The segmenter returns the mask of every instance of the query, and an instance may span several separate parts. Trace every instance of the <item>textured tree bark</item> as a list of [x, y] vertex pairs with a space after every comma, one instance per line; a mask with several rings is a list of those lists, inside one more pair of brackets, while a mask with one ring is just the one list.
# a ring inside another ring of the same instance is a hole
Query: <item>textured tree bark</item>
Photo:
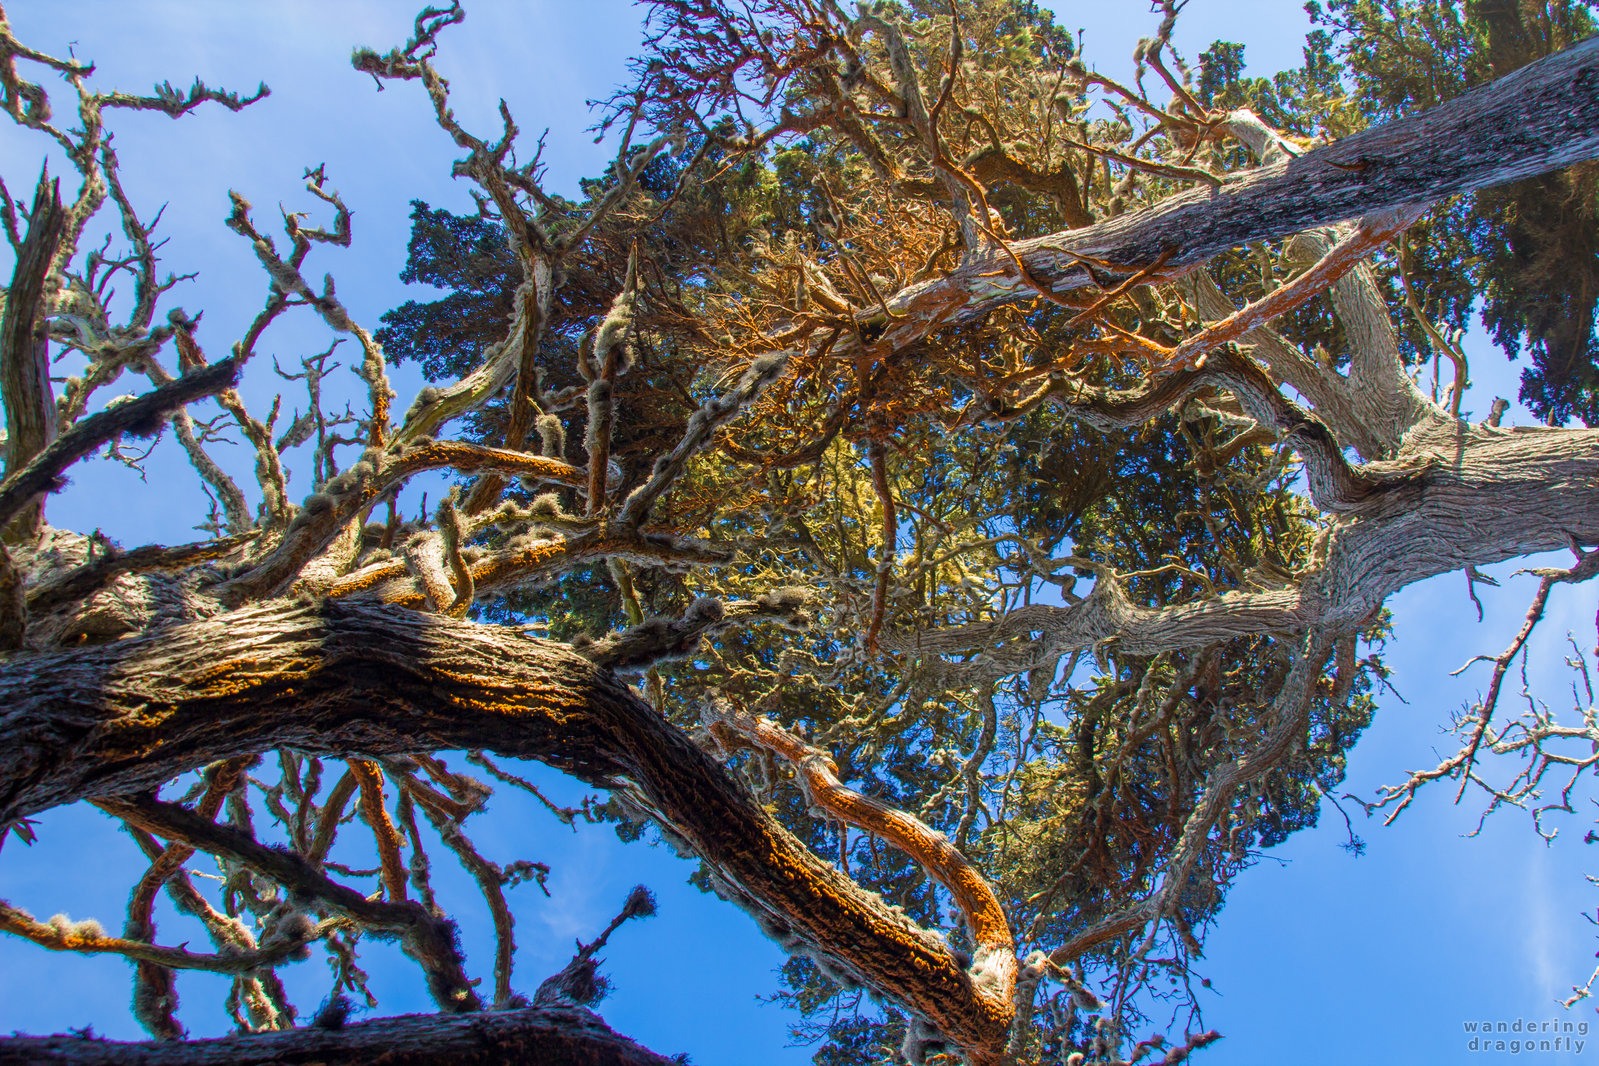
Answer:
[[376, 756], [470, 747], [539, 760], [627, 798], [706, 861], [723, 892], [790, 948], [815, 953], [845, 979], [858, 981], [906, 1006], [964, 1048], [1002, 1047], [1011, 1010], [977, 994], [972, 978], [945, 942], [867, 893], [793, 837], [712, 759], [613, 676], [566, 647], [501, 627], [470, 624], [366, 601], [330, 601], [307, 607], [280, 602], [97, 647], [13, 658], [0, 678], [0, 825], [67, 802], [155, 789], [177, 775], [219, 759], [285, 747], [318, 754]]
[[[48, 344], [45, 291], [48, 275], [62, 236], [66, 217], [59, 195], [58, 181], [49, 179], [47, 173], [41, 173], [28, 222], [27, 232], [20, 247], [0, 322], [0, 387], [8, 436], [5, 468], [8, 475], [17, 472], [49, 444], [56, 434], [56, 411], [49, 378]], [[42, 504], [29, 507], [19, 523], [24, 533], [31, 533], [42, 518]]]
[[[914, 1013], [980, 1065], [998, 1061], [1012, 1004], [983, 990], [945, 942], [865, 892], [786, 831], [721, 766], [605, 669], [565, 646], [360, 598], [307, 605], [277, 601], [96, 646], [9, 657], [0, 673], [0, 827], [62, 803], [96, 798], [137, 816], [164, 782], [215, 761], [281, 748], [351, 758], [470, 748], [540, 760], [617, 794], [706, 861], [717, 885], [786, 947], [814, 954], [838, 980], [864, 983]], [[1154, 265], [1147, 282], [1169, 281], [1228, 248], [1526, 177], [1599, 155], [1599, 39], [1430, 111], [1100, 224], [983, 252], [948, 275], [895, 293], [875, 352], [904, 349], [937, 328], [1048, 291], [1108, 288]], [[1156, 612], [1133, 605], [1108, 582], [1080, 605], [1015, 612], [1005, 623], [947, 634], [947, 651], [982, 646], [1043, 629], [1057, 658], [1061, 641], [1119, 640], [1126, 651], [1151, 651], [1260, 631], [1349, 630], [1397, 588], [1434, 574], [1599, 536], [1599, 434], [1475, 429], [1453, 423], [1394, 426], [1401, 450], [1373, 429], [1372, 454], [1400, 451], [1402, 461], [1365, 465], [1369, 483], [1321, 493], [1341, 502], [1318, 563], [1296, 587], [1222, 596]], [[395, 1019], [334, 1031], [315, 1029], [178, 1046], [119, 1045], [69, 1038], [0, 1040], [0, 1062], [584, 1062], [663, 1062], [577, 1012], [520, 1011]], [[546, 306], [534, 301], [495, 360], [408, 419], [409, 448], [321, 495], [255, 569], [198, 593], [232, 605], [282, 593], [370, 503], [415, 471], [442, 466], [584, 484], [581, 471], [549, 458], [419, 439], [526, 370]], [[44, 449], [54, 431], [40, 310], [61, 212], [41, 186], [0, 335], [0, 376], [12, 438], [8, 474]], [[622, 509], [627, 529], [490, 556], [472, 574], [478, 592], [523, 578], [546, 557], [692, 550], [638, 534], [654, 503], [721, 426], [782, 369], [782, 358], [766, 356], [730, 394], [706, 405], [703, 419]], [[1307, 457], [1330, 433], [1265, 412], [1263, 424], [1285, 431]], [[323, 591], [359, 595], [394, 576], [390, 562]], [[1248, 402], [1243, 371], [1223, 380]], [[937, 634], [905, 650], [938, 652]]]
[[1599, 543], [1599, 431], [1473, 426], [1445, 419], [1414, 430], [1401, 460], [1364, 467], [1404, 476], [1392, 491], [1376, 494], [1353, 514], [1332, 518], [1322, 564], [1285, 588], [1230, 593], [1154, 609], [1133, 603], [1114, 582], [1102, 581], [1080, 602], [1065, 606], [1036, 604], [1013, 611], [999, 621], [937, 631], [884, 634], [880, 642], [890, 650], [923, 656], [966, 656], [980, 650], [990, 671], [1014, 672], [1034, 668], [1052, 656], [1113, 641], [1124, 651], [1142, 655], [1261, 633], [1286, 634], [1315, 626], [1347, 632], [1401, 588], [1437, 575], [1567, 546], [1569, 536], [1584, 544]]
[[879, 343], [887, 350], [902, 349], [943, 324], [971, 319], [1004, 304], [1035, 298], [1037, 284], [1057, 293], [1114, 284], [1166, 257], [1151, 282], [1173, 280], [1222, 251], [1248, 243], [1279, 238], [1363, 215], [1511, 182], [1599, 156], [1599, 38], [1594, 38], [1425, 112], [1376, 127], [1288, 160], [1252, 170], [1216, 189], [1197, 189], [1137, 212], [1086, 227], [1017, 242], [1011, 246], [1032, 279], [1020, 278], [1009, 256], [999, 252], [969, 260], [949, 276], [904, 289], [887, 302], [895, 316]]
[[349, 1025], [340, 1029], [307, 1028], [187, 1042], [124, 1043], [74, 1036], [0, 1038], [0, 1066], [309, 1066], [334, 1063], [392, 1066], [501, 1066], [506, 1063], [528, 1063], [543, 1066], [670, 1066], [675, 1060], [661, 1056], [610, 1030], [594, 1014], [578, 1008], [530, 1008], [516, 1011], [402, 1016]]

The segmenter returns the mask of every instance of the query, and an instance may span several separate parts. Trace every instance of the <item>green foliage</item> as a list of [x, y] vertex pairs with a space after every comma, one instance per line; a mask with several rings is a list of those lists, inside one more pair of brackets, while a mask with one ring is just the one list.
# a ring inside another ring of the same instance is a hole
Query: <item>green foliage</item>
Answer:
[[[1152, 891], [1214, 769], [1261, 741], [1297, 644], [1291, 637], [1236, 639], [1151, 657], [1103, 647], [1093, 657], [1052, 652], [1047, 624], [944, 653], [916, 651], [914, 635], [1001, 624], [1014, 610], [1080, 602], [1111, 572], [1132, 601], [1153, 608], [1202, 602], [1229, 591], [1285, 585], [1310, 565], [1319, 522], [1295, 490], [1295, 470], [1270, 436], [1240, 432], [1214, 391], [1134, 430], [1095, 430], [1042, 406], [1012, 417], [988, 380], [1027, 376], [1089, 335], [1075, 310], [1040, 301], [937, 334], [876, 364], [799, 362], [682, 479], [661, 506], [665, 527], [736, 551], [732, 565], [685, 574], [651, 566], [588, 567], [478, 607], [489, 620], [540, 622], [563, 641], [681, 612], [696, 595], [750, 599], [784, 585], [815, 591], [819, 617], [803, 635], [764, 627], [726, 630], [686, 659], [657, 666], [644, 686], [659, 708], [692, 733], [709, 698], [771, 717], [830, 753], [850, 787], [917, 816], [955, 842], [999, 891], [1021, 941], [1058, 945]], [[708, 164], [704, 178], [672, 192], [696, 145], [652, 163], [628, 207], [569, 262], [538, 363], [546, 391], [576, 386], [575, 361], [615, 295], [631, 241], [646, 266], [632, 341], [641, 366], [618, 381], [618, 455], [626, 493], [739, 365], [738, 338], [816, 308], [818, 275], [858, 306], [939, 270], [951, 238], [940, 193], [904, 126], [880, 123], [877, 144], [903, 171], [889, 187], [871, 140], [821, 128]], [[1086, 96], [1058, 73], [1076, 49], [1046, 13], [1030, 3], [990, 0], [967, 13], [968, 162], [987, 182], [988, 201], [1011, 236], [1050, 232], [1160, 199], [1180, 186], [1167, 175], [1122, 173], [1027, 130], [986, 137], [1028, 106], [1059, 117], [1058, 136], [1127, 149], [1136, 136], [1131, 121], [1086, 116]], [[1318, 689], [1304, 746], [1236, 797], [1197, 861], [1177, 915], [1188, 939], [1155, 976], [1186, 966], [1224, 902], [1225, 886], [1256, 854], [1315, 822], [1322, 794], [1342, 779], [1344, 754], [1370, 719], [1375, 653]], [[405, 278], [448, 290], [385, 315], [384, 345], [436, 377], [462, 372], [498, 337], [519, 275], [508, 256], [486, 252], [497, 224], [417, 206]], [[813, 817], [785, 765], [766, 754], [735, 751], [727, 764], [802, 840], [921, 923], [964, 938], [950, 900], [912, 860], [874, 839]], [[1332, 35], [1314, 34], [1301, 71], [1246, 79], [1241, 46], [1219, 43], [1203, 56], [1196, 92], [1212, 108], [1249, 107], [1298, 138], [1336, 136], [1366, 120], [1343, 95]], [[783, 968], [780, 1001], [797, 1011], [796, 1036], [820, 1042], [817, 1063], [868, 1063], [899, 1042], [905, 1027], [798, 956]], [[1186, 327], [1181, 303], [1142, 291], [1104, 311], [1116, 329], [1171, 345]], [[1080, 963], [1117, 987], [1131, 1025], [1158, 995], [1120, 938], [1090, 951]], [[919, 1], [893, 7], [931, 86], [948, 57], [937, 45], [946, 5]], [[1278, 324], [1294, 342], [1345, 357], [1337, 319], [1317, 303]], [[1145, 368], [1099, 352], [1070, 369], [1084, 390], [1137, 390]], [[1227, 290], [1249, 298], [1288, 270], [1240, 253], [1217, 267]], [[898, 522], [890, 545], [869, 456], [880, 445]], [[569, 461], [583, 462], [581, 404], [561, 412]], [[1070, 1050], [1088, 1037], [1043, 1025], [1036, 1047]], [[586, 206], [549, 203], [540, 219], [555, 233]], [[503, 430], [503, 413], [492, 404], [472, 429], [491, 444]], [[1248, 164], [1241, 147], [1207, 148], [1217, 169]], [[614, 172], [583, 187], [589, 205], [615, 186]], [[866, 637], [880, 608], [883, 639], [904, 641], [883, 651]], [[643, 827], [615, 809], [622, 835], [635, 839]], [[879, 606], [876, 588], [886, 554], [891, 579]], [[796, 79], [783, 106], [808, 103]], [[741, 127], [727, 117], [711, 128], [730, 137]]]
[[422, 284], [447, 291], [442, 299], [426, 303], [409, 301], [382, 316], [383, 326], [375, 334], [393, 363], [416, 362], [431, 381], [455, 377], [481, 362], [488, 346], [500, 339], [511, 314], [514, 286], [507, 284], [516, 268], [502, 225], [479, 216], [457, 216], [413, 200], [411, 236], [401, 280], [409, 284]]
[[[1520, 398], [1536, 415], [1557, 426], [1575, 420], [1599, 426], [1599, 343], [1594, 315], [1599, 308], [1599, 169], [1584, 165], [1475, 194], [1467, 202], [1438, 213], [1413, 243], [1420, 251], [1412, 273], [1430, 315], [1462, 329], [1475, 297], [1490, 335], [1514, 357], [1524, 351], [1532, 365], [1522, 371]], [[1353, 87], [1352, 97], [1369, 121], [1376, 122], [1432, 106], [1590, 36], [1596, 28], [1591, 4], [1583, 0], [1481, 0], [1417, 3], [1410, 0], [1331, 0], [1307, 5], [1314, 20], [1333, 29], [1339, 68]]]

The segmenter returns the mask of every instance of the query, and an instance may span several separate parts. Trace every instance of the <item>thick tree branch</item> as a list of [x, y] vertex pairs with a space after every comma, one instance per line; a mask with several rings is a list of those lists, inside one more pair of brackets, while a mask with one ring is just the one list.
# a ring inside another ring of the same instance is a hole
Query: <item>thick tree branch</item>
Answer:
[[279, 1066], [336, 1062], [353, 1066], [496, 1066], [511, 1062], [537, 1063], [541, 1066], [670, 1066], [677, 1061], [654, 1053], [611, 1031], [591, 1011], [570, 1007], [535, 1007], [515, 1011], [401, 1016], [333, 1028], [309, 1027], [274, 1033], [242, 1035], [183, 1043], [118, 1043], [82, 1036], [22, 1037], [0, 1039], [0, 1066]]
[[[1348, 392], [1366, 429], [1380, 436], [1389, 455], [1399, 452], [1404, 435], [1425, 418], [1444, 414], [1415, 385], [1405, 368], [1398, 345], [1397, 333], [1371, 267], [1363, 262], [1339, 278], [1328, 289], [1329, 297], [1350, 342], [1351, 358], [1347, 376]], [[1342, 245], [1351, 237], [1335, 230], [1332, 234], [1314, 231], [1299, 235], [1289, 244], [1289, 253], [1326, 256], [1334, 235]]]
[[[973, 968], [978, 996], [990, 1012], [1008, 1023], [1018, 965], [1013, 938], [1004, 911], [987, 880], [944, 836], [915, 817], [874, 800], [842, 784], [837, 766], [829, 755], [768, 720], [736, 711], [724, 700], [713, 699], [705, 705], [704, 718], [714, 735], [729, 748], [748, 745], [771, 751], [792, 765], [809, 807], [880, 838], [909, 856], [949, 891], [965, 919], [976, 946]], [[980, 1053], [969, 1058], [973, 1063], [990, 1061]]]
[[1369, 506], [1375, 498], [1414, 486], [1409, 472], [1351, 465], [1343, 453], [1339, 440], [1322, 421], [1286, 397], [1249, 357], [1227, 350], [1211, 353], [1198, 371], [1179, 370], [1142, 389], [1094, 394], [1062, 376], [1012, 410], [1000, 412], [1000, 417], [1012, 417], [1031, 409], [1038, 401], [1053, 400], [1070, 419], [1103, 430], [1124, 430], [1138, 427], [1174, 407], [1203, 386], [1220, 385], [1233, 393], [1255, 421], [1275, 432], [1304, 459], [1309, 497], [1321, 509], [1330, 513], [1352, 513]]
[[66, 604], [87, 599], [120, 575], [125, 574], [178, 569], [210, 560], [222, 559], [248, 544], [260, 535], [256, 530], [221, 539], [177, 546], [148, 545], [125, 551], [112, 549], [48, 582], [29, 589], [27, 593], [28, 610], [36, 615], [46, 613]]
[[1321, 257], [1301, 274], [1252, 303], [1184, 340], [1172, 354], [1170, 367], [1202, 366], [1211, 352], [1299, 306], [1341, 279], [1378, 248], [1386, 244], [1416, 221], [1422, 211], [1408, 206], [1363, 219], [1353, 232], [1322, 252]]
[[[7, 436], [6, 473], [11, 476], [20, 471], [56, 437], [56, 410], [49, 378], [46, 290], [51, 267], [64, 231], [66, 216], [59, 196], [59, 179], [49, 179], [47, 170], [41, 172], [27, 226], [26, 234], [17, 250], [15, 268], [0, 311], [0, 393], [3, 397]], [[0, 519], [0, 527], [9, 522], [9, 514]]]
[[948, 276], [903, 289], [886, 301], [892, 317], [880, 343], [887, 349], [902, 349], [944, 325], [974, 319], [1001, 305], [1032, 299], [1038, 294], [1028, 278], [1058, 295], [1098, 286], [1108, 273], [1116, 282], [1164, 258], [1164, 265], [1149, 283], [1174, 280], [1219, 253], [1247, 243], [1287, 237], [1312, 228], [1510, 182], [1599, 156], [1599, 38], [1595, 38], [1423, 113], [1396, 120], [1300, 155], [1252, 170], [1214, 190], [1193, 190], [1142, 210], [1087, 227], [1009, 244], [1029, 276], [1020, 278], [1004, 253], [973, 257]]
[[[0, 824], [79, 798], [98, 798], [118, 815], [207, 850], [238, 855], [252, 867], [328, 901], [337, 890], [303, 861], [168, 803], [108, 798], [152, 788], [207, 761], [282, 747], [313, 753], [376, 757], [442, 749], [478, 748], [544, 761], [603, 788], [626, 785], [626, 798], [707, 861], [721, 889], [794, 947], [812, 952], [923, 1018], [964, 1048], [1002, 1046], [1010, 1012], [987, 1001], [946, 943], [862, 890], [790, 835], [708, 756], [612, 676], [565, 647], [513, 632], [349, 600], [308, 607], [273, 604], [97, 648], [13, 660], [0, 682]], [[344, 888], [335, 905], [364, 921], [417, 905], [373, 903]]]
[[[1579, 543], [1599, 544], [1599, 432], [1527, 428], [1510, 431], [1455, 423], [1452, 432], [1412, 436], [1413, 452], [1403, 462], [1364, 464], [1361, 506], [1330, 521], [1319, 561], [1285, 588], [1239, 591], [1153, 608], [1133, 603], [1113, 574], [1099, 573], [1092, 594], [1069, 606], [1036, 604], [1011, 611], [999, 619], [937, 630], [880, 635], [883, 649], [919, 656], [980, 656], [939, 669], [969, 672], [977, 663], [988, 677], [1031, 670], [1059, 655], [1113, 641], [1128, 654], [1148, 654], [1250, 635], [1283, 633], [1318, 628], [1342, 632], [1358, 625], [1393, 592], [1429, 577]], [[1076, 565], [1098, 568], [1084, 559]]]
[[[1305, 398], [1311, 409], [1332, 431], [1338, 440], [1352, 446], [1365, 460], [1380, 459], [1391, 455], [1391, 448], [1362, 418], [1348, 381], [1341, 374], [1319, 367], [1268, 326], [1258, 326], [1238, 338], [1251, 356], [1262, 363], [1274, 380], [1291, 386]], [[1182, 289], [1204, 321], [1221, 320], [1237, 310], [1206, 270], [1195, 270], [1182, 280]]]

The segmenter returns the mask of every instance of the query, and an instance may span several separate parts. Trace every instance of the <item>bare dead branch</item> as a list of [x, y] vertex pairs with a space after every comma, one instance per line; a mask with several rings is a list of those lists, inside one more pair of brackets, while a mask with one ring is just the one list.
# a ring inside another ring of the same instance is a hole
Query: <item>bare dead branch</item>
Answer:
[[95, 802], [108, 813], [157, 834], [212, 853], [227, 856], [275, 880], [291, 892], [301, 893], [344, 917], [370, 928], [391, 931], [399, 935], [401, 944], [427, 975], [429, 988], [441, 1011], [476, 1011], [481, 1005], [463, 971], [452, 924], [432, 916], [416, 903], [375, 902], [317, 872], [305, 859], [290, 851], [270, 848], [238, 829], [217, 824], [183, 808], [142, 795], [117, 799], [103, 798]]
[[153, 435], [172, 412], [197, 399], [217, 393], [235, 384], [241, 364], [232, 357], [185, 375], [150, 392], [82, 419], [0, 484], [0, 523], [10, 522], [25, 506], [54, 489], [60, 473], [101, 445], [125, 433], [140, 436]]

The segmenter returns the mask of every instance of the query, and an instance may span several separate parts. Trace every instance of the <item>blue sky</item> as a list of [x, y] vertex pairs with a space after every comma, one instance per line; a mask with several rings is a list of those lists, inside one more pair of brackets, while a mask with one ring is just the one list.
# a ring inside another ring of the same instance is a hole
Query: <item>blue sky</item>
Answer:
[[[1479, 806], [1442, 788], [1424, 794], [1393, 828], [1356, 824], [1370, 850], [1358, 861], [1337, 848], [1344, 826], [1334, 810], [1239, 877], [1207, 946], [1206, 1023], [1228, 1034], [1203, 1060], [1218, 1063], [1453, 1063], [1467, 1058], [1465, 1020], [1549, 1019], [1572, 982], [1584, 980], [1594, 961], [1580, 817], [1552, 848], [1544, 847], [1519, 811], [1502, 813], [1470, 840]], [[368, 325], [409, 295], [396, 276], [404, 255], [410, 199], [468, 211], [466, 187], [447, 176], [453, 148], [432, 123], [416, 86], [375, 87], [347, 66], [352, 45], [386, 49], [408, 36], [413, 11], [390, 0], [207, 3], [200, 0], [11, 0], [6, 9], [22, 41], [98, 61], [100, 85], [134, 89], [194, 77], [246, 91], [265, 79], [274, 95], [239, 116], [211, 108], [176, 123], [154, 115], [118, 115], [115, 127], [130, 195], [148, 210], [165, 201], [166, 263], [201, 275], [168, 299], [205, 316], [200, 339], [217, 356], [261, 304], [266, 282], [245, 244], [222, 226], [230, 186], [252, 200], [264, 228], [278, 208], [316, 210], [301, 189], [301, 171], [322, 162], [354, 212], [355, 248], [315, 254], [310, 272], [330, 271], [355, 318]], [[774, 991], [782, 956], [741, 913], [682, 884], [691, 867], [662, 849], [620, 845], [606, 826], [569, 830], [502, 790], [478, 842], [495, 859], [534, 858], [552, 865], [551, 900], [529, 885], [514, 890], [521, 988], [529, 990], [608, 920], [634, 882], [660, 893], [661, 915], [621, 930], [606, 953], [616, 990], [601, 1011], [614, 1027], [665, 1053], [689, 1052], [700, 1066], [808, 1062], [804, 1049], [785, 1049], [787, 1016], [755, 1000]], [[530, 134], [548, 125], [549, 183], [562, 191], [604, 166], [606, 147], [593, 145], [583, 104], [617, 85], [639, 38], [638, 13], [624, 0], [480, 0], [444, 39], [438, 66], [451, 78], [455, 110], [470, 129], [495, 129], [500, 95]], [[1453, 749], [1440, 729], [1486, 675], [1447, 676], [1474, 653], [1499, 651], [1519, 624], [1534, 583], [1525, 577], [1482, 592], [1488, 620], [1478, 625], [1459, 574], [1410, 588], [1392, 601], [1397, 637], [1387, 657], [1404, 702], [1384, 694], [1375, 723], [1352, 754], [1347, 790], [1364, 795]], [[10, 843], [0, 855], [0, 896], [44, 916], [60, 911], [117, 925], [137, 859], [131, 843], [96, 812], [74, 808], [49, 814], [31, 851]], [[61, 956], [0, 939], [0, 1031], [50, 1032], [92, 1023], [100, 1034], [136, 1039], [125, 963]], [[48, 511], [55, 524], [83, 530], [99, 527], [126, 544], [189, 540], [204, 503], [192, 477], [157, 456], [149, 482], [106, 462], [83, 463]], [[1305, 23], [1296, 2], [1192, 0], [1177, 35], [1190, 57], [1217, 36], [1245, 42], [1256, 73], [1296, 63]], [[1154, 28], [1142, 2], [1069, 4], [1051, 3], [1067, 28], [1084, 28], [1089, 60], [1110, 73], [1125, 73], [1134, 41]], [[1591, 587], [1558, 589], [1530, 658], [1536, 690], [1559, 698], [1564, 633], [1592, 646], [1595, 591]], [[372, 948], [366, 959], [385, 1012], [428, 1009], [415, 969]], [[1478, 335], [1468, 341], [1476, 387], [1466, 405], [1484, 414], [1493, 395], [1515, 396], [1515, 370]], [[184, 976], [182, 1019], [197, 1036], [222, 1031], [220, 982]], [[468, 958], [482, 968], [490, 954], [486, 921], [462, 877], [440, 885], [464, 918]], [[0, 127], [0, 169], [15, 192], [36, 174], [40, 141]], [[303, 318], [270, 335], [265, 349], [286, 360], [327, 347], [322, 328]], [[327, 972], [315, 961], [285, 971], [298, 1002], [310, 1008], [327, 992]], [[257, 365], [245, 389], [257, 404], [281, 385]], [[219, 457], [248, 485], [250, 457], [238, 448]], [[403, 405], [417, 378], [404, 367], [393, 374]], [[537, 778], [573, 798], [581, 792], [552, 773]], [[1592, 1007], [1578, 1007], [1572, 1019], [1594, 1020]], [[168, 910], [162, 929], [185, 928]]]

